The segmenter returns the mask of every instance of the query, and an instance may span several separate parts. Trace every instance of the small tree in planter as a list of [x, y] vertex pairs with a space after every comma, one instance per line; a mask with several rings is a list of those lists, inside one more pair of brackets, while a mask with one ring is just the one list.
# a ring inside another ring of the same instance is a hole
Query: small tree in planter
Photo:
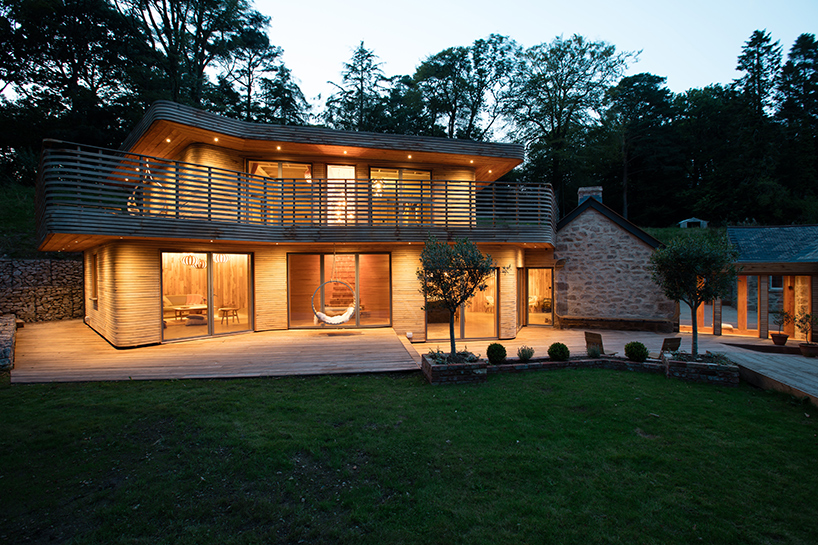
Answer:
[[439, 241], [434, 237], [430, 237], [426, 243], [420, 257], [421, 267], [416, 273], [421, 286], [420, 291], [426, 298], [439, 301], [449, 312], [450, 350], [449, 361], [454, 363], [461, 360], [456, 350], [454, 327], [455, 314], [460, 307], [474, 296], [475, 292], [485, 290], [487, 286], [486, 281], [493, 272], [493, 261], [490, 255], [483, 255], [475, 244], [465, 239], [459, 239], [452, 245]]
[[803, 356], [814, 357], [818, 354], [818, 343], [812, 342], [812, 335], [813, 329], [818, 327], [818, 314], [805, 313], [799, 313], [795, 319], [795, 326], [805, 335], [805, 342], [799, 345]]
[[698, 355], [698, 334], [697, 313], [698, 307], [705, 302], [714, 300], [730, 293], [737, 271], [734, 263], [738, 254], [725, 236], [715, 237], [706, 235], [687, 235], [674, 238], [665, 246], [655, 251], [649, 260], [653, 279], [663, 290], [666, 296], [671, 300], [684, 302], [691, 308], [692, 328], [692, 348], [691, 352], [694, 357]]
[[778, 327], [778, 333], [771, 333], [772, 341], [777, 345], [785, 345], [788, 337], [788, 334], [782, 332], [782, 327], [783, 327], [794, 322], [794, 318], [792, 314], [784, 310], [779, 310], [771, 313], [773, 316], [773, 321]]

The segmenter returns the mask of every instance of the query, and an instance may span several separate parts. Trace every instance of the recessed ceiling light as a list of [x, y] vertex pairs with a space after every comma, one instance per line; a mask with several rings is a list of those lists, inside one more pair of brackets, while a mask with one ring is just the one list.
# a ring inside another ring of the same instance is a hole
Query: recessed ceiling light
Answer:
[[280, 151], [281, 150], [281, 146], [277, 146], [276, 149]]
[[219, 140], [219, 138], [218, 137], [214, 137], [214, 142], [218, 142]]
[[170, 138], [166, 138], [166, 142], [169, 143], [171, 142], [171, 139]]

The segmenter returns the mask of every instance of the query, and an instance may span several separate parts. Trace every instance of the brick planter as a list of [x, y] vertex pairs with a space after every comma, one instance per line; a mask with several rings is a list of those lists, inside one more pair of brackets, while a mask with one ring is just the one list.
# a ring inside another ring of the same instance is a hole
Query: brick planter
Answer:
[[486, 382], [487, 378], [487, 362], [482, 360], [477, 362], [456, 364], [437, 364], [425, 355], [422, 358], [421, 367], [424, 375], [430, 384], [455, 384], [478, 383]]

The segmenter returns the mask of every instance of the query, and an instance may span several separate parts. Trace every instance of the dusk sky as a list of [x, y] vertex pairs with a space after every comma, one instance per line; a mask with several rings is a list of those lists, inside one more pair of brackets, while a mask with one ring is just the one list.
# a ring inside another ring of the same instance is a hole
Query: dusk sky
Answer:
[[283, 59], [298, 80], [307, 99], [316, 104], [316, 95], [322, 93], [322, 100], [335, 89], [327, 84], [328, 80], [340, 83], [342, 65], [361, 41], [378, 55], [385, 75], [412, 74], [419, 63], [429, 56], [449, 47], [470, 45], [474, 40], [496, 33], [509, 36], [525, 47], [576, 34], [614, 44], [619, 51], [641, 51], [638, 62], [632, 64], [627, 74], [647, 72], [666, 77], [668, 88], [677, 93], [715, 83], [727, 84], [737, 77], [735, 66], [742, 47], [755, 29], [766, 29], [782, 46], [784, 59], [797, 36], [803, 33], [818, 33], [818, 0], [688, 0], [673, 3], [654, 0], [587, 0], [583, 2], [514, 0], [416, 0], [405, 4], [379, 0], [314, 0], [302, 3], [255, 0], [256, 9], [272, 18], [270, 33], [272, 43], [285, 49]]

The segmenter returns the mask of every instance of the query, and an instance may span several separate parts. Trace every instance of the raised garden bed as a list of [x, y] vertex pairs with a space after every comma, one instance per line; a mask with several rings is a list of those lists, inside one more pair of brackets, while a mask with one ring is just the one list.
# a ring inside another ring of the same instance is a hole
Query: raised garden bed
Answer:
[[446, 363], [440, 364], [435, 362], [425, 354], [422, 356], [421, 367], [425, 377], [432, 384], [454, 384], [481, 383], [487, 381], [487, 369], [488, 363], [484, 360], [480, 360], [475, 362], [457, 363]]
[[431, 384], [456, 384], [485, 382], [490, 375], [505, 373], [512, 373], [566, 369], [603, 369], [660, 374], [687, 381], [734, 386], [739, 385], [739, 371], [738, 366], [722, 359], [718, 362], [696, 361], [683, 361], [678, 359], [648, 360], [640, 363], [619, 357], [610, 357], [590, 358], [586, 356], [570, 358], [566, 361], [555, 361], [548, 358], [533, 358], [525, 363], [514, 357], [501, 364], [491, 364], [484, 360], [470, 363], [448, 364], [437, 364], [425, 355], [422, 359], [422, 369], [425, 376]]

